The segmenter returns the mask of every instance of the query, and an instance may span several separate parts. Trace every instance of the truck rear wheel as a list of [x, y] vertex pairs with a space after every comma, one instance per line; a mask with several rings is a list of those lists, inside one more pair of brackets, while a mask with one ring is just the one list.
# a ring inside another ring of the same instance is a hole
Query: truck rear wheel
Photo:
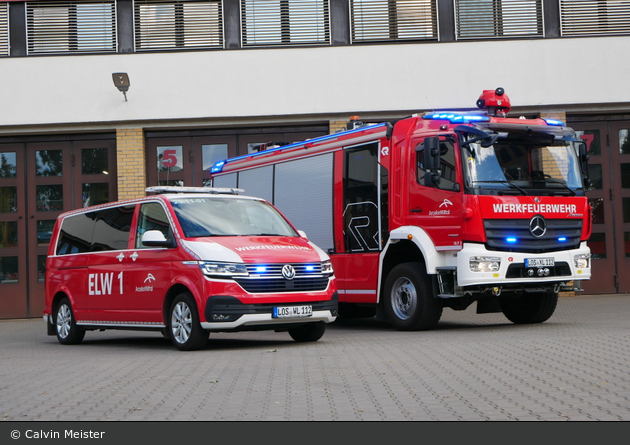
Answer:
[[442, 305], [435, 299], [431, 290], [430, 282], [423, 264], [418, 262], [413, 263], [404, 263], [397, 265], [390, 273], [385, 283], [384, 306], [387, 317], [394, 327], [400, 330], [426, 330], [436, 326], [442, 314]]
[[504, 294], [500, 296], [499, 301], [501, 309], [506, 318], [516, 324], [541, 323], [549, 319], [554, 312], [556, 308], [558, 300], [558, 292], [548, 291], [543, 293]]

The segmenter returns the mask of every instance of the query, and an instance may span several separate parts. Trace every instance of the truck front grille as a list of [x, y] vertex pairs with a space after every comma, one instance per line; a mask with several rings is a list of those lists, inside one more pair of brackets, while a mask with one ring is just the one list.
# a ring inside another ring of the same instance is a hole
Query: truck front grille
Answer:
[[486, 246], [488, 250], [533, 253], [540, 253], [573, 249], [579, 247], [582, 230], [582, 219], [546, 219], [547, 227], [546, 233], [541, 237], [536, 237], [531, 234], [529, 227], [530, 219], [489, 219], [483, 221], [486, 235]]

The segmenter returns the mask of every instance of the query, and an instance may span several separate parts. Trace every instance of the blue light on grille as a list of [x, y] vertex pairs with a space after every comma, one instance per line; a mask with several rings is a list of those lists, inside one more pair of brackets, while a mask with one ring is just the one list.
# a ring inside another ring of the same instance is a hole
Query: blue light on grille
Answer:
[[316, 271], [315, 270], [315, 266], [309, 265], [307, 266], [305, 266], [305, 271], [310, 272]]
[[258, 266], [255, 268], [255, 272], [259, 273], [263, 273], [267, 271], [267, 267], [265, 266]]
[[559, 237], [558, 240], [559, 242], [563, 242], [567, 241], [567, 238], [565, 237]]
[[509, 243], [515, 243], [517, 242], [517, 238], [513, 237], [508, 237], [507, 239], [506, 237], [506, 242]]

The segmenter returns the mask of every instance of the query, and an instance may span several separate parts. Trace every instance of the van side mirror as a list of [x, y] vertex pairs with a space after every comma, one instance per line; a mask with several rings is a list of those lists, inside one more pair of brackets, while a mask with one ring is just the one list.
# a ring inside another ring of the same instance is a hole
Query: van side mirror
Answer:
[[441, 153], [440, 152], [440, 142], [438, 137], [427, 137], [424, 141], [424, 165], [426, 170], [425, 179], [425, 185], [433, 187], [437, 186], [440, 182]]
[[158, 230], [149, 230], [142, 235], [142, 245], [150, 247], [173, 247], [173, 243], [171, 240], [167, 240], [162, 232]]

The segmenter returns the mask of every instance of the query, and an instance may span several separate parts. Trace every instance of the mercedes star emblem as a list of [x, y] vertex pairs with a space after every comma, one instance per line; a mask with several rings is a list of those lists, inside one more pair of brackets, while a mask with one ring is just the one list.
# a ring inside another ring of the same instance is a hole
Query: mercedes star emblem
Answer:
[[540, 215], [536, 215], [530, 220], [529, 227], [530, 231], [533, 236], [539, 238], [545, 234], [547, 229], [547, 225], [546, 221], [544, 217]]

